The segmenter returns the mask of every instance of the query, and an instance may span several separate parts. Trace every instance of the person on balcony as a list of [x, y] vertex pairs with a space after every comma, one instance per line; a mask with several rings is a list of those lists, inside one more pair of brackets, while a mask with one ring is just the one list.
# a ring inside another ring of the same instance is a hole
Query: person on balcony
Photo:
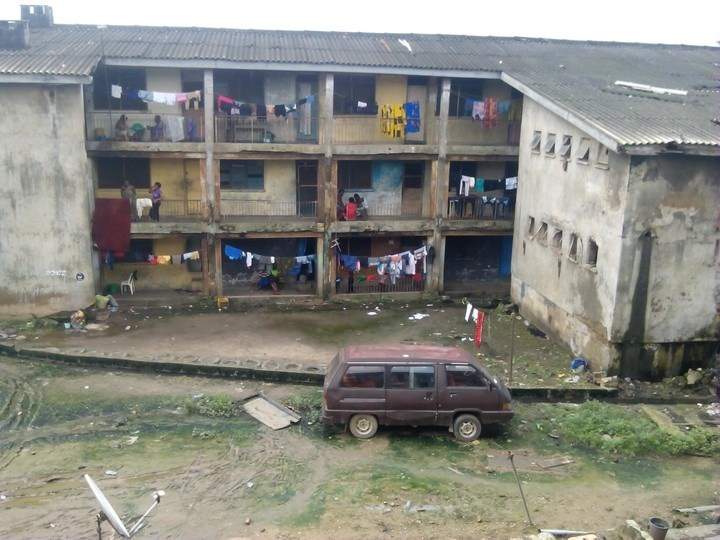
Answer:
[[163, 121], [161, 115], [155, 115], [154, 120], [155, 123], [154, 126], [149, 126], [151, 137], [151, 141], [163, 141], [165, 138], [165, 130]]
[[345, 205], [344, 212], [344, 219], [347, 221], [353, 221], [357, 219], [357, 211], [358, 207], [355, 201], [354, 196], [353, 196], [348, 199], [348, 201]]
[[339, 189], [337, 194], [336, 211], [336, 216], [338, 221], [344, 220], [344, 201], [343, 203], [344, 190]]
[[368, 216], [368, 209], [365, 201], [359, 194], [355, 193], [354, 196], [355, 203], [357, 206], [357, 220], [366, 220]]
[[131, 221], [138, 221], [139, 218], [137, 208], [137, 194], [135, 188], [129, 181], [125, 180], [122, 185], [121, 190], [121, 197], [127, 200], [130, 206]]
[[152, 203], [152, 207], [150, 211], [150, 216], [151, 220], [159, 222], [159, 210], [162, 200], [162, 192], [160, 183], [156, 182], [150, 191]]
[[115, 125], [115, 139], [122, 141], [129, 141], [129, 133], [128, 120], [126, 115], [122, 114], [118, 120]]

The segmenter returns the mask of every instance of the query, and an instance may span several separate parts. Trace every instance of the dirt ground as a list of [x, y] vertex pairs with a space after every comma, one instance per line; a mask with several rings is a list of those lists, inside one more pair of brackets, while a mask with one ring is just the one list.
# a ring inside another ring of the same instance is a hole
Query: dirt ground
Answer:
[[[0, 538], [95, 538], [95, 503], [81, 476], [86, 473], [95, 479], [126, 522], [131, 523], [149, 506], [154, 489], [167, 491], [140, 538], [277, 538], [281, 539], [454, 538], [513, 538], [528, 532], [517, 487], [505, 456], [512, 449], [535, 522], [542, 527], [598, 530], [612, 528], [630, 517], [644, 523], [652, 514], [670, 518], [672, 507], [711, 504], [718, 493], [718, 457], [612, 459], [577, 448], [539, 429], [563, 404], [541, 406], [517, 404], [518, 419], [498, 434], [467, 445], [456, 443], [446, 431], [437, 429], [384, 429], [370, 441], [358, 441], [343, 432], [318, 425], [317, 410], [309, 407], [301, 424], [275, 433], [243, 414], [226, 419], [196, 415], [188, 405], [205, 396], [224, 394], [238, 400], [258, 390], [298, 408], [319, 402], [319, 389], [252, 382], [141, 374], [64, 367], [0, 357]], [[545, 469], [556, 457], [573, 463]]]
[[[509, 313], [507, 308], [488, 309], [482, 345], [479, 350], [473, 345], [474, 324], [464, 322], [465, 307], [458, 301], [413, 304], [387, 301], [374, 303], [319, 307], [251, 308], [244, 312], [197, 311], [187, 309], [124, 307], [120, 312], [110, 314], [105, 331], [65, 331], [61, 326], [51, 329], [33, 329], [22, 325], [4, 332], [26, 337], [19, 342], [8, 338], [4, 342], [80, 354], [163, 360], [167, 361], [274, 368], [323, 370], [340, 347], [351, 344], [426, 343], [461, 347], [476, 354], [499, 376], [509, 378], [509, 362], [513, 328], [515, 332], [513, 385], [554, 386], [566, 384], [572, 353], [563, 346], [536, 333], [521, 317]], [[428, 315], [418, 320], [409, 318], [416, 314]]]

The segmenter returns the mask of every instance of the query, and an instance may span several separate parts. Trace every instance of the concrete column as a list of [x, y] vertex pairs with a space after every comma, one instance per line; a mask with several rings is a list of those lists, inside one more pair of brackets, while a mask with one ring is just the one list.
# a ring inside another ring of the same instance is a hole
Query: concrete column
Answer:
[[215, 292], [216, 296], [223, 296], [222, 270], [222, 243], [220, 237], [214, 236], [214, 270]]
[[209, 203], [209, 195], [208, 188], [209, 184], [207, 176], [207, 163], [206, 159], [201, 159], [199, 166], [200, 175], [201, 193], [201, 199], [203, 218], [207, 222], [211, 221], [211, 214], [212, 214]]
[[205, 70], [203, 79], [204, 83], [204, 129], [206, 154], [205, 159], [205, 194], [207, 198], [207, 204], [213, 210], [208, 213], [211, 220], [219, 218], [219, 210], [218, 206], [219, 202], [215, 198], [215, 190], [211, 183], [214, 179], [214, 142], [215, 138], [214, 119], [214, 83], [213, 70]]
[[447, 155], [447, 134], [449, 111], [449, 106], [451, 82], [449, 78], [444, 78], [442, 81], [441, 91], [440, 108], [438, 119], [438, 150], [440, 158], [445, 159]]
[[438, 90], [437, 77], [430, 77], [428, 80], [428, 90], [426, 106], [426, 112], [425, 116], [426, 122], [426, 131], [432, 120], [433, 130], [435, 131], [425, 132], [429, 135], [433, 137], [426, 136], [427, 144], [433, 145], [434, 144], [438, 144], [438, 132], [435, 125], [436, 117], [436, 109]]
[[325, 146], [325, 153], [326, 157], [330, 157], [332, 153], [331, 145], [333, 141], [334, 117], [334, 76], [331, 72], [324, 75], [324, 83], [322, 99], [320, 109], [320, 136], [319, 140], [321, 145]]
[[200, 251], [201, 257], [202, 281], [202, 289], [204, 297], [210, 295], [209, 263], [208, 246], [208, 240], [207, 235], [202, 235], [201, 240], [201, 247]]
[[445, 246], [445, 238], [436, 227], [430, 240], [435, 252], [432, 265], [428, 273], [428, 280], [426, 290], [433, 292], [442, 292], [443, 288], [444, 274]]
[[326, 254], [327, 252], [325, 244], [325, 237], [324, 236], [316, 238], [316, 256], [315, 269], [316, 291], [317, 296], [324, 299], [327, 298], [327, 293], [328, 289], [326, 280], [325, 279], [325, 271], [328, 264], [326, 258]]

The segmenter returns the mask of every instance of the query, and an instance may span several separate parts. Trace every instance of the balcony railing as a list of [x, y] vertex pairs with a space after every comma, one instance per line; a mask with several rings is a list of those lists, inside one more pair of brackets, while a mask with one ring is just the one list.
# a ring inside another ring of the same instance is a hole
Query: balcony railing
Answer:
[[355, 275], [353, 279], [353, 284], [349, 286], [349, 280], [347, 275], [341, 276], [336, 284], [336, 293], [343, 294], [362, 294], [385, 293], [410, 292], [420, 292], [424, 290], [425, 284], [425, 277], [423, 274], [409, 275], [404, 275], [397, 278], [394, 285], [388, 275], [380, 276], [371, 270], [366, 273], [360, 273]]
[[471, 195], [466, 197], [458, 196], [450, 196], [448, 202], [448, 219], [495, 219], [509, 220], [513, 218], [514, 210], [514, 205], [511, 197], [499, 196], [493, 196]]
[[412, 201], [412, 203], [404, 201], [397, 201], [371, 202], [367, 202], [367, 214], [359, 213], [354, 221], [362, 221], [390, 217], [417, 218], [422, 217], [422, 201]]
[[414, 133], [404, 133], [398, 138], [383, 132], [383, 128], [388, 120], [373, 116], [348, 116], [336, 117], [333, 122], [333, 144], [436, 144], [436, 139], [432, 141], [429, 137], [436, 136], [436, 131], [421, 124], [420, 132]]
[[284, 201], [262, 200], [222, 199], [220, 207], [222, 216], [227, 217], [251, 217], [258, 216], [262, 217], [266, 216], [293, 217], [315, 217], [317, 214], [317, 201]]
[[[204, 127], [202, 115], [203, 110], [194, 110], [181, 114], [161, 114], [126, 111], [92, 111], [88, 114], [87, 123], [87, 139], [94, 141], [163, 142], [204, 142]], [[123, 115], [127, 118], [124, 124], [117, 124]]]
[[218, 114], [215, 118], [215, 132], [216, 142], [246, 143], [314, 144], [318, 139], [318, 119], [312, 116], [306, 117], [295, 114], [285, 117], [278, 117], [268, 116], [265, 120], [264, 118], [222, 115]]
[[[169, 217], [176, 218], [180, 218], [184, 220], [195, 220], [203, 218], [203, 205], [201, 200], [195, 199], [163, 199], [160, 206], [159, 214], [162, 221]], [[142, 215], [139, 217], [141, 221], [150, 221], [149, 208], [145, 208]]]

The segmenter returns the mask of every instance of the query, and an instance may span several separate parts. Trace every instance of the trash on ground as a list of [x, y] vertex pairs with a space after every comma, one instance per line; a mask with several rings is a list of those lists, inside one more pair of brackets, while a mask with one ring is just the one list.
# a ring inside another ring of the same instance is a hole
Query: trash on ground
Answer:
[[575, 376], [568, 377], [564, 379], [564, 382], [569, 383], [576, 383], [580, 382], [580, 376], [578, 375], [573, 375]]
[[575, 373], [581, 373], [586, 370], [588, 366], [588, 362], [585, 358], [577, 357], [572, 360], [570, 364], [570, 369]]
[[104, 475], [114, 477], [118, 475], [117, 471], [112, 470], [109, 469], [104, 472]]
[[84, 327], [86, 322], [86, 318], [85, 314], [82, 310], [78, 310], [71, 315], [70, 320], [70, 324], [73, 329], [80, 329]]
[[300, 421], [301, 417], [286, 407], [263, 395], [259, 395], [249, 399], [243, 404], [243, 408], [249, 415], [274, 430], [282, 429]]
[[408, 320], [421, 320], [425, 318], [430, 316], [429, 314], [417, 313], [415, 313], [415, 314], [409, 317], [408, 316]]
[[90, 323], [85, 325], [86, 330], [99, 331], [103, 331], [108, 329], [110, 325], [104, 324]]
[[377, 315], [377, 312], [375, 311], [371, 311], [367, 312], [367, 315], [369, 316], [373, 316]]
[[535, 462], [537, 466], [545, 470], [568, 465], [574, 463], [575, 461], [567, 457], [555, 457], [557, 458], [552, 458], [541, 460]]

